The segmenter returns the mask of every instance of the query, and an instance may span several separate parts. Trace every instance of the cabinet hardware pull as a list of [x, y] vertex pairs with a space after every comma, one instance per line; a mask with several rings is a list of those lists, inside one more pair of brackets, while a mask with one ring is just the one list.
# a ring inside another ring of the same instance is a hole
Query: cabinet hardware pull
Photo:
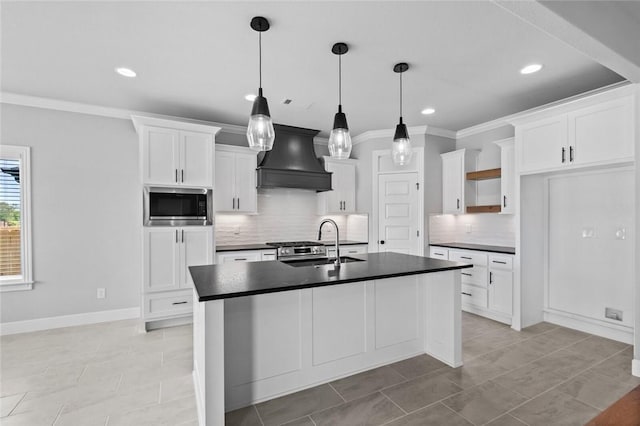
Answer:
[[175, 242], [178, 243], [178, 231], [176, 228], [175, 233]]
[[461, 294], [468, 296], [472, 296], [472, 294], [470, 293], [462, 292]]
[[561, 150], [562, 155], [561, 156], [562, 163], [565, 163], [566, 159], [566, 148], [564, 147], [562, 147]]
[[184, 169], [181, 169], [181, 182], [184, 183]]
[[457, 209], [460, 209], [460, 200], [458, 197], [457, 202]]
[[246, 258], [235, 258], [234, 261], [245, 261], [248, 259]]
[[236, 207], [235, 206], [236, 199], [234, 196], [233, 201], [233, 205], [232, 210], [235, 210]]
[[462, 259], [472, 260], [472, 258], [470, 257], [461, 256]]
[[185, 301], [180, 301], [182, 302], [173, 302], [172, 305], [177, 305], [186, 304], [189, 302]]
[[569, 149], [569, 161], [572, 162], [574, 161], [574, 150], [573, 146], [570, 146]]
[[507, 200], [506, 202], [507, 198], [505, 194], [503, 197], [503, 207], [505, 207], [506, 209], [507, 205]]
[[492, 284], [493, 282], [493, 273], [491, 272], [489, 272], [489, 284]]
[[468, 276], [472, 276], [472, 274], [468, 273], [460, 273], [463, 275]]
[[439, 256], [444, 256], [444, 254], [442, 253], [434, 253], [434, 255]]
[[492, 260], [492, 263], [502, 264], [506, 264], [508, 262], [502, 261]]
[[240, 210], [240, 200], [238, 196], [237, 201], [237, 209]]
[[182, 243], [184, 243], [184, 230], [181, 230], [181, 235]]
[[178, 169], [175, 169], [175, 181], [177, 184], [178, 180]]
[[357, 253], [357, 251], [355, 250], [350, 250], [352, 251], [348, 251], [348, 253]]
[[379, 243], [381, 244], [385, 244], [385, 241], [384, 240], [380, 240]]

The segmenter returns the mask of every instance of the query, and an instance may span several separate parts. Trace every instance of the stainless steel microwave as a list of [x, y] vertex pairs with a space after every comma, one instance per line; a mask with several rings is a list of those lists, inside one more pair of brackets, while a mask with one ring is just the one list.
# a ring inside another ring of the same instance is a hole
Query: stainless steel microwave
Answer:
[[180, 188], [144, 187], [144, 205], [143, 209], [144, 213], [144, 226], [190, 226], [197, 225], [201, 226], [212, 225], [213, 222], [212, 217], [213, 212], [212, 193], [212, 189]]

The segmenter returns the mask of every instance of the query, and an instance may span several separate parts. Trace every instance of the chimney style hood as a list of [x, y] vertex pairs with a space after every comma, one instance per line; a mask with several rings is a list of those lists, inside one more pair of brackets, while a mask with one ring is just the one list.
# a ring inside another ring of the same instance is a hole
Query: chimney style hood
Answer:
[[313, 139], [320, 131], [283, 125], [274, 124], [275, 132], [275, 140], [272, 150], [266, 152], [264, 157], [257, 168], [257, 188], [274, 188], [278, 187], [308, 189], [318, 191], [327, 191], [332, 189], [331, 178], [331, 173], [326, 172], [321, 162], [316, 156], [314, 148]]

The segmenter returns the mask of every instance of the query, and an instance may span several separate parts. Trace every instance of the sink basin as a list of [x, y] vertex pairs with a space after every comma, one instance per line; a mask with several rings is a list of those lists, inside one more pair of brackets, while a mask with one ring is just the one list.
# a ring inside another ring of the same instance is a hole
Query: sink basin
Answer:
[[[310, 267], [308, 266], [319, 267], [325, 265], [333, 265], [335, 259], [331, 258], [323, 258], [319, 259], [311, 259], [289, 260], [285, 260], [281, 261], [281, 262], [294, 267]], [[341, 263], [347, 263], [360, 262], [364, 261], [364, 260], [351, 257], [340, 256]]]

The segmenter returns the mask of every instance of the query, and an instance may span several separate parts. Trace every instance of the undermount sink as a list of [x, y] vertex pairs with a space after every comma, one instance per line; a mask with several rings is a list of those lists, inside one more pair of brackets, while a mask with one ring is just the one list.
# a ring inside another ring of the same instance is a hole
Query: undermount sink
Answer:
[[[294, 267], [309, 267], [307, 266], [319, 267], [325, 265], [333, 265], [335, 258], [322, 258], [320, 259], [281, 260], [281, 262]], [[365, 260], [359, 259], [345, 256], [341, 256], [340, 259], [341, 263], [346, 263], [361, 262]]]

